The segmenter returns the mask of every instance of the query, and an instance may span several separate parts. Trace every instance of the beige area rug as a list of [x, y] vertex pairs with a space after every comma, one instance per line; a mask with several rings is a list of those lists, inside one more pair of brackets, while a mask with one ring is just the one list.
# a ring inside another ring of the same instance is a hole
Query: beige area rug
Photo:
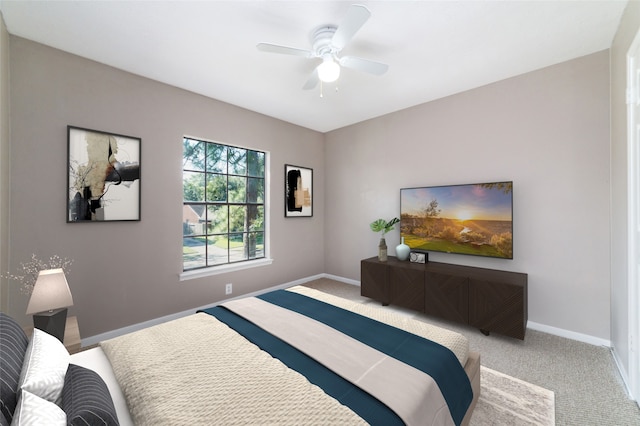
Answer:
[[490, 369], [481, 365], [481, 394], [471, 419], [470, 426], [495, 426], [499, 425], [518, 426], [532, 425], [541, 426], [555, 425], [555, 402], [554, 393], [546, 389]]

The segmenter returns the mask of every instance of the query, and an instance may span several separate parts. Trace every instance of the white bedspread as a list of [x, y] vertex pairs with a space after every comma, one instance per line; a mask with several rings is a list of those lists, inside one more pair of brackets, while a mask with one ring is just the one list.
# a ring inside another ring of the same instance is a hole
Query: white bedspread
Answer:
[[[326, 425], [365, 424], [361, 418], [300, 375], [251, 343], [212, 316], [200, 313], [135, 332], [100, 343], [101, 347], [108, 358], [125, 398], [134, 423], [142, 425], [200, 425], [219, 424], [232, 425], [275, 424], [282, 425], [321, 424]], [[397, 315], [386, 308], [353, 302], [302, 286], [297, 286], [289, 290], [333, 304], [430, 339], [450, 348], [464, 366], [468, 356], [468, 341], [457, 333]]]
[[134, 423], [141, 425], [207, 425], [214, 424], [237, 425], [285, 425], [318, 424], [328, 425], [365, 424], [361, 418], [300, 375], [266, 353], [208, 314], [200, 313], [103, 342], [101, 346], [112, 364], [114, 372], [127, 401]]

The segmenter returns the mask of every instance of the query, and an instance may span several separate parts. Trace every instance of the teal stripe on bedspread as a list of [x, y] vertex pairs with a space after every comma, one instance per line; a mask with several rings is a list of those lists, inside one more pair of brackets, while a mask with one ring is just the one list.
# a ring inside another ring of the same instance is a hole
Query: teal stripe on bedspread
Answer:
[[277, 290], [257, 297], [264, 300], [307, 316], [323, 323], [378, 350], [428, 374], [436, 381], [449, 407], [453, 419], [457, 426], [461, 423], [473, 397], [471, 386], [468, 376], [451, 350], [437, 343], [405, 331], [318, 300], [299, 294], [282, 290]]
[[404, 425], [403, 421], [392, 410], [375, 398], [311, 358], [307, 355], [234, 313], [222, 307], [214, 307], [198, 312], [205, 312], [215, 317], [274, 357], [278, 359], [290, 368], [305, 376], [312, 383], [320, 387], [323, 391], [349, 408], [371, 425]]

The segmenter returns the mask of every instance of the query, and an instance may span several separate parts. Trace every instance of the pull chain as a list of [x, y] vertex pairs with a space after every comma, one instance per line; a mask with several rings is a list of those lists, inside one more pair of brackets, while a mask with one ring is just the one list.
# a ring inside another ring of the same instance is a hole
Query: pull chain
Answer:
[[[323, 90], [323, 83], [321, 79], [320, 82], [320, 98], [322, 98], [324, 97]], [[339, 90], [339, 88], [336, 84], [335, 90], [336, 94]]]

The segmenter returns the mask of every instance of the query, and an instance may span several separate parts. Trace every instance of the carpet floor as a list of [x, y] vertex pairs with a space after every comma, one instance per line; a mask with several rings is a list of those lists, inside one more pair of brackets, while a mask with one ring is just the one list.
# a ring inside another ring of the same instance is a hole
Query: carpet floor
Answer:
[[[555, 420], [557, 426], [640, 426], [640, 409], [636, 403], [628, 398], [609, 348], [592, 345], [528, 329], [524, 341], [493, 334], [487, 337], [474, 328], [441, 320], [401, 308], [389, 307], [405, 315], [459, 332], [468, 338], [471, 350], [480, 352], [482, 366], [552, 391], [555, 395]], [[328, 279], [320, 279], [304, 284], [319, 290], [364, 303], [379, 303], [361, 296], [359, 287]]]
[[555, 415], [554, 392], [482, 366], [481, 371], [481, 394], [472, 416], [470, 426], [491, 426], [498, 425], [521, 426], [555, 426]]

